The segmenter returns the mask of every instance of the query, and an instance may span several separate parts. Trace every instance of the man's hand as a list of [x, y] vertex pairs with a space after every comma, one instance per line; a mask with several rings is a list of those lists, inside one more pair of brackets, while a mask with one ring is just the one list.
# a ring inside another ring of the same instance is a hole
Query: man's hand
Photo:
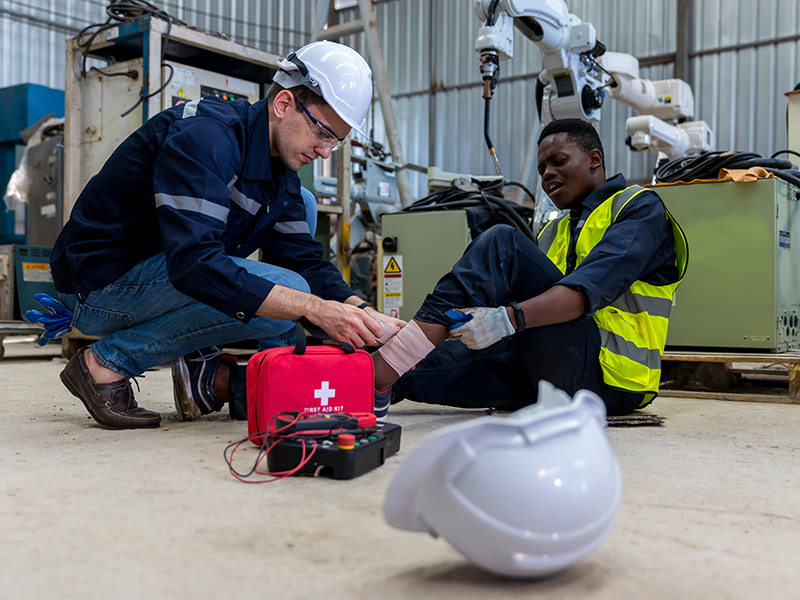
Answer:
[[399, 331], [402, 328], [407, 325], [407, 322], [384, 314], [371, 307], [368, 307], [363, 310], [376, 320]]
[[335, 301], [320, 300], [305, 316], [313, 323], [321, 328], [332, 338], [349, 343], [356, 347], [362, 347], [366, 345], [373, 345], [384, 333], [384, 328], [381, 323], [365, 311], [351, 305]]
[[469, 348], [475, 350], [486, 348], [515, 332], [515, 328], [510, 321], [506, 307], [491, 308], [483, 307], [476, 307], [472, 308], [450, 309], [444, 314], [455, 322], [450, 328], [450, 339], [459, 340]]

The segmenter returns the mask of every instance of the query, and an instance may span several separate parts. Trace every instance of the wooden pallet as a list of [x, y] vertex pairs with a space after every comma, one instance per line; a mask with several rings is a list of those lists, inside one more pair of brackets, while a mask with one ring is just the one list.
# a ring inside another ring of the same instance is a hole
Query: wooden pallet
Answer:
[[[666, 351], [662, 359], [662, 378], [661, 395], [674, 397], [784, 403], [800, 403], [800, 352], [789, 352], [772, 354], [764, 353], [718, 353]], [[675, 363], [692, 363], [716, 365], [727, 373], [738, 375], [736, 384], [720, 389], [689, 389], [689, 386], [681, 386], [679, 382], [669, 378], [670, 368]], [[784, 367], [777, 370], [763, 368], [764, 364]]]
[[73, 328], [72, 330], [61, 338], [61, 343], [62, 349], [61, 354], [63, 358], [70, 359], [73, 357], [82, 346], [88, 345], [101, 338], [94, 336], [88, 336]]

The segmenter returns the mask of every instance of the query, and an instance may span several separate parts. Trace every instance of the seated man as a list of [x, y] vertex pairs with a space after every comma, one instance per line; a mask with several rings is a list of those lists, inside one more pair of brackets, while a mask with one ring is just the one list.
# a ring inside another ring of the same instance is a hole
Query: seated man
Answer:
[[605, 400], [610, 415], [622, 415], [649, 404], [657, 394], [672, 297], [686, 270], [688, 251], [685, 236], [654, 191], [627, 185], [621, 174], [606, 180], [602, 143], [593, 126], [581, 120], [568, 119], [549, 122], [539, 137], [538, 168], [544, 190], [558, 207], [570, 213], [546, 225], [538, 236], [538, 246], [515, 228], [498, 224], [474, 240], [452, 270], [439, 281], [412, 321], [374, 355], [377, 390], [383, 390], [381, 404], [388, 410], [391, 393], [396, 401], [404, 399], [463, 407], [493, 407], [511, 411], [536, 401], [537, 381], [544, 378], [571, 395], [581, 388], [592, 390]]
[[[373, 343], [384, 332], [381, 322], [400, 327], [403, 323], [372, 310], [348, 287], [335, 267], [323, 258], [322, 247], [312, 237], [296, 171], [318, 157], [326, 157], [344, 144], [352, 128], [361, 128], [372, 99], [371, 71], [365, 60], [351, 48], [332, 42], [313, 42], [284, 59], [266, 98], [250, 106], [245, 100], [230, 102], [210, 96], [162, 111], [125, 140], [84, 188], [54, 247], [51, 260], [54, 282], [64, 304], [74, 311], [72, 324], [85, 334], [103, 337], [89, 348], [82, 348], [60, 374], [67, 389], [81, 400], [95, 421], [109, 428], [157, 427], [161, 415], [137, 406], [129, 380], [152, 367], [198, 351], [196, 360], [183, 361], [176, 402], [181, 419], [220, 409], [230, 388], [245, 389], [238, 370], [201, 349], [242, 340], [272, 338], [294, 329], [294, 319], [303, 316], [335, 338], [360, 346]], [[260, 249], [263, 263], [245, 258]]]

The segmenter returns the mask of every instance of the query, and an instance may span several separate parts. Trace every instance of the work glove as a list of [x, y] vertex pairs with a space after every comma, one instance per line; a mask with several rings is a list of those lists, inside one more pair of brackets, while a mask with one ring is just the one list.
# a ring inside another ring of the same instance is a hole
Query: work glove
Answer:
[[515, 333], [515, 329], [510, 321], [505, 307], [492, 308], [482, 307], [473, 307], [475, 308], [449, 309], [444, 314], [454, 322], [450, 327], [450, 333], [449, 338], [459, 340], [469, 348], [475, 350], [486, 348], [494, 344], [502, 339]]
[[43, 307], [44, 311], [32, 310], [26, 311], [25, 316], [28, 321], [35, 324], [40, 324], [44, 326], [45, 330], [39, 337], [37, 341], [38, 345], [43, 346], [53, 339], [58, 339], [71, 330], [71, 323], [73, 316], [73, 311], [47, 294], [43, 293], [38, 293], [34, 295], [34, 299]]

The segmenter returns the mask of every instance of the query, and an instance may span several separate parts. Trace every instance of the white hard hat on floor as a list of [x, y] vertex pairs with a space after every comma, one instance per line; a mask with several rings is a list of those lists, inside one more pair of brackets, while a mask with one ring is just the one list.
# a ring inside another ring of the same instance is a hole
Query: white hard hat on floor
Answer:
[[285, 88], [304, 85], [321, 96], [332, 109], [350, 126], [366, 137], [363, 127], [372, 99], [372, 74], [369, 65], [361, 55], [350, 47], [331, 41], [317, 41], [306, 45], [279, 61], [280, 69], [272, 80]]
[[607, 410], [598, 395], [582, 389], [572, 398], [543, 380], [539, 386], [538, 403], [504, 417], [484, 417], [468, 423], [443, 429], [413, 451], [398, 470], [387, 491], [383, 512], [388, 524], [401, 529], [425, 532], [445, 538], [463, 555], [486, 570], [506, 576], [531, 577], [547, 575], [561, 570], [590, 555], [602, 542], [613, 527], [621, 494], [621, 478], [619, 467], [604, 432]]

